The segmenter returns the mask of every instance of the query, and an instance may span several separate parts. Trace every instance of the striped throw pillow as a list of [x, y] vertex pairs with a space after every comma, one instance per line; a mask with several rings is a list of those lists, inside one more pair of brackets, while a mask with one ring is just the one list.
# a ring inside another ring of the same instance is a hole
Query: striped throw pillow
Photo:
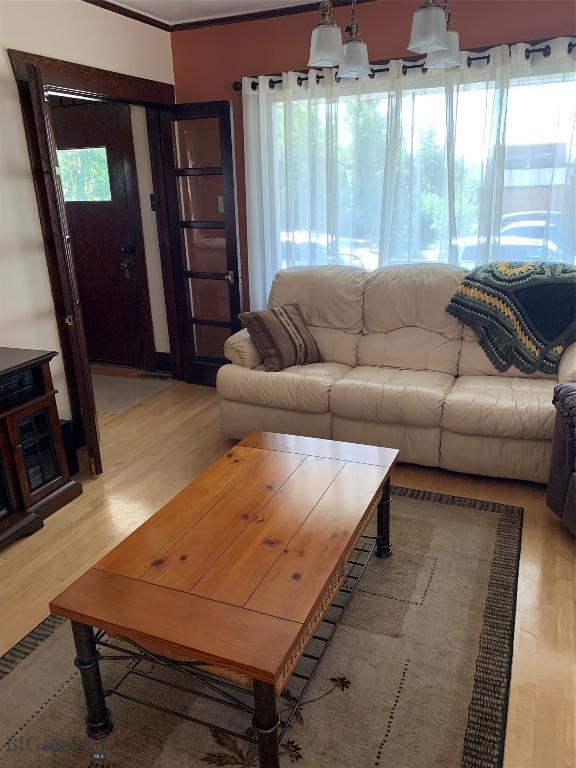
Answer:
[[248, 331], [267, 371], [279, 371], [293, 365], [301, 365], [323, 361], [315, 340], [307, 328], [297, 305], [292, 304], [281, 307], [254, 312], [241, 313], [239, 318]]

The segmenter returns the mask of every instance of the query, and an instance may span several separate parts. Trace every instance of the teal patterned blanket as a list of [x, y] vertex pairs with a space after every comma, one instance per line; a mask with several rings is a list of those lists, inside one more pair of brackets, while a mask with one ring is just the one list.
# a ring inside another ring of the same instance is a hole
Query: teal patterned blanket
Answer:
[[496, 262], [472, 270], [464, 279], [447, 307], [447, 311], [474, 330], [485, 353], [499, 371], [505, 371], [513, 365], [523, 372], [530, 373], [541, 371], [552, 374], [557, 372], [560, 359], [566, 347], [576, 339], [576, 267], [564, 263]]

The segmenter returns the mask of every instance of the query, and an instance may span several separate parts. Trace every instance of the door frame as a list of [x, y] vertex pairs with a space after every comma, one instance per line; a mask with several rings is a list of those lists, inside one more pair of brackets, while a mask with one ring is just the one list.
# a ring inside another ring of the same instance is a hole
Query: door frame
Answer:
[[51, 219], [47, 192], [32, 104], [30, 72], [30, 64], [40, 69], [46, 90], [64, 96], [126, 103], [146, 107], [153, 184], [157, 213], [157, 223], [171, 353], [172, 374], [176, 378], [183, 378], [182, 355], [182, 336], [178, 322], [174, 276], [172, 266], [167, 200], [161, 148], [160, 117], [165, 108], [175, 104], [175, 90], [172, 84], [136, 77], [9, 48], [8, 53], [18, 89], [35, 190], [59, 337], [73, 421], [78, 444], [83, 444], [84, 433], [83, 418], [87, 412], [82, 404], [88, 393], [79, 389], [75, 373], [76, 335], [70, 333], [70, 328], [66, 321], [65, 289], [60, 278], [56, 245], [57, 239]]

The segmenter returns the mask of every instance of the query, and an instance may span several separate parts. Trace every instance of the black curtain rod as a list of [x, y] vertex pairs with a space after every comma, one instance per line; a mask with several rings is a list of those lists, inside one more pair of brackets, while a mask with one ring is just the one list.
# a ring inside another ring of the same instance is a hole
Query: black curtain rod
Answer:
[[[525, 50], [525, 57], [528, 61], [533, 54], [540, 53], [546, 58], [551, 55], [551, 46], [548, 44], [538, 47], [538, 44], [534, 44], [534, 47], [527, 46]], [[405, 76], [410, 69], [421, 68], [424, 74], [428, 71], [425, 60], [421, 61], [416, 57], [411, 57], [404, 60], [417, 62], [413, 64], [404, 64], [402, 67], [402, 72]], [[473, 62], [484, 60], [489, 64], [491, 59], [490, 53], [486, 54], [481, 51], [479, 56], [468, 56], [466, 60], [467, 67], [470, 68]], [[269, 80], [269, 87], [272, 89], [277, 85], [283, 82], [282, 78], [278, 72], [277, 74], [271, 76]], [[373, 68], [369, 76], [372, 80], [376, 74], [389, 71], [389, 67], [386, 66], [382, 68]], [[301, 73], [297, 79], [297, 84], [300, 86], [309, 79], [307, 74]], [[576, 48], [576, 43], [569, 41], [567, 48], [567, 52], [570, 56]], [[254, 91], [258, 89], [258, 76], [251, 76], [252, 81], [251, 88]], [[232, 86], [234, 91], [242, 91], [242, 81], [235, 81]], [[317, 74], [316, 79], [317, 85], [325, 76]], [[390, 60], [377, 63], [389, 64]], [[340, 78], [336, 77], [336, 81], [340, 83]]]

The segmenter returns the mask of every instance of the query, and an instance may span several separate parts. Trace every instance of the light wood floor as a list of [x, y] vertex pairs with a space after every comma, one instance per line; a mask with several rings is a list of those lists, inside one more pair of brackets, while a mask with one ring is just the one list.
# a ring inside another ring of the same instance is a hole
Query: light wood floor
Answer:
[[[121, 415], [100, 417], [103, 458], [105, 474], [97, 480], [81, 473], [84, 495], [46, 520], [45, 528], [28, 539], [21, 540], [0, 553], [0, 655], [46, 617], [48, 601], [177, 493], [199, 471], [225, 452], [231, 444], [219, 433], [217, 401], [214, 390], [173, 382], [169, 387]], [[576, 704], [575, 623], [575, 543], [545, 506], [543, 488], [528, 484], [482, 479], [402, 465], [394, 473], [393, 482], [410, 487], [508, 503], [525, 507], [513, 672], [506, 747], [505, 768], [574, 768], [576, 764], [575, 723]]]

